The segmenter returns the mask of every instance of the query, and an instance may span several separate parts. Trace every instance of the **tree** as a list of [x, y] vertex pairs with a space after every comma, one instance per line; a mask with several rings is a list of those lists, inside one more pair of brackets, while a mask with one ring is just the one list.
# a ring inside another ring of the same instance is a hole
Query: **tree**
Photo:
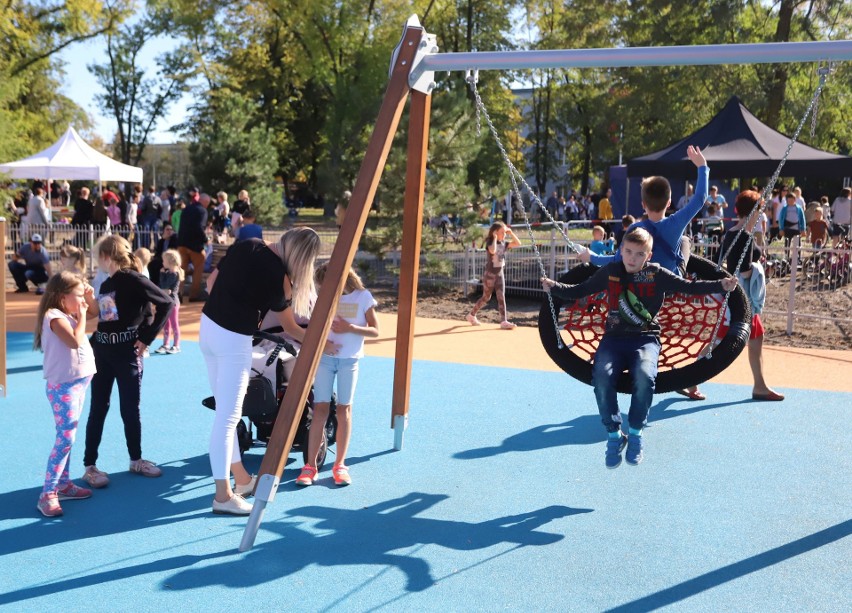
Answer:
[[100, 64], [94, 63], [87, 66], [101, 88], [95, 98], [104, 112], [113, 116], [116, 122], [117, 135], [114, 146], [124, 164], [138, 165], [142, 158], [149, 136], [161, 119], [165, 116], [169, 106], [185, 89], [192, 70], [187, 49], [180, 47], [157, 57], [158, 73], [153, 77], [146, 77], [144, 69], [139, 65], [139, 55], [145, 45], [164, 32], [163, 26], [156, 19], [144, 18], [134, 24], [120, 28], [114, 33], [107, 33], [107, 62]]
[[195, 178], [210, 192], [225, 191], [233, 194], [242, 189], [248, 190], [251, 196], [252, 207], [261, 222], [280, 224], [283, 216], [283, 207], [280, 189], [274, 183], [277, 164], [273, 135], [256, 117], [257, 111], [250, 100], [234, 91], [224, 89], [211, 96], [202, 103], [204, 108], [198, 109], [188, 128], [193, 137], [190, 149]]
[[70, 123], [85, 127], [89, 120], [76, 104], [58, 92], [56, 85], [62, 77], [61, 65], [56, 59], [57, 53], [75, 43], [95, 37], [117, 26], [127, 15], [130, 9], [130, 0], [117, 0], [108, 4], [86, 0], [67, 0], [63, 2], [51, 2], [47, 0], [5, 2], [0, 8], [0, 32], [3, 42], [0, 52], [0, 122], [4, 126], [0, 133], [0, 159], [13, 159], [22, 155], [30, 154], [54, 140], [65, 131]]

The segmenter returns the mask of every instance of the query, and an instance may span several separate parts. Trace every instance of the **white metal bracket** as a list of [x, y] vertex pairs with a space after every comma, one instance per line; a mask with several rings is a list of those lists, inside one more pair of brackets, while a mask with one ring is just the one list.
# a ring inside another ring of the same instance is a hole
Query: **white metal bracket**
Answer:
[[394, 450], [399, 451], [403, 449], [404, 433], [408, 425], [408, 415], [396, 415], [393, 420], [394, 440]]
[[[399, 53], [407, 32], [411, 28], [417, 28], [422, 30], [420, 41], [409, 72], [409, 85], [411, 89], [424, 93], [430, 94], [435, 87], [434, 72], [424, 70], [420, 67], [424, 58], [439, 51], [434, 34], [428, 34], [422, 27], [417, 16], [413, 14], [404, 26], [402, 36], [392, 55], [389, 71], [390, 76], [398, 59]], [[414, 41], [409, 41], [408, 45], [415, 45]]]

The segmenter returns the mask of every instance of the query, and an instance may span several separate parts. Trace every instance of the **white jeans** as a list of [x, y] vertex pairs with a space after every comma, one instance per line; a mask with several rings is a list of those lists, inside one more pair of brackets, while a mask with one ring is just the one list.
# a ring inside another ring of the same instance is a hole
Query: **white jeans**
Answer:
[[214, 480], [228, 479], [230, 475], [230, 464], [240, 460], [238, 444], [235, 434], [235, 428], [242, 415], [242, 406], [248, 383], [251, 365], [252, 337], [225, 330], [202, 313], [199, 333], [200, 347], [207, 365], [209, 381], [215, 398], [216, 408], [209, 446], [210, 463]]

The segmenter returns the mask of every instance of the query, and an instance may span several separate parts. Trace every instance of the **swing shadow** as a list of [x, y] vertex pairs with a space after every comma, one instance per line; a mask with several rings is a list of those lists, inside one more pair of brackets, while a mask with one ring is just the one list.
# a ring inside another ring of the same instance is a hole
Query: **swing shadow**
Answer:
[[[413, 554], [422, 547], [432, 545], [463, 551], [481, 550], [503, 544], [514, 545], [506, 554], [520, 547], [553, 545], [565, 538], [564, 534], [539, 531], [541, 527], [558, 519], [591, 512], [594, 510], [554, 505], [526, 513], [477, 522], [467, 522], [416, 517], [449, 496], [414, 492], [404, 496], [361, 509], [352, 510], [315, 506], [307, 506], [290, 510], [286, 519], [266, 522], [260, 527], [280, 537], [256, 545], [248, 554], [242, 555], [232, 549], [210, 554], [178, 556], [26, 588], [0, 595], [0, 606], [70, 590], [168, 571], [179, 571], [162, 581], [161, 589], [196, 591], [205, 587], [219, 586], [238, 589], [279, 581], [311, 566], [375, 565], [398, 568], [407, 578], [406, 592], [422, 592], [444, 578], [435, 578], [427, 561]], [[322, 534], [311, 533], [299, 526], [304, 520], [294, 518], [307, 518]], [[348, 592], [347, 597], [367, 587], [368, 581]], [[404, 548], [414, 549], [406, 554], [396, 552]], [[208, 564], [217, 557], [223, 560], [215, 564]], [[191, 568], [201, 562], [203, 567]]]
[[[456, 459], [469, 460], [490, 457], [505, 453], [534, 451], [570, 445], [584, 445], [602, 443], [606, 438], [599, 414], [587, 414], [559, 424], [544, 424], [510, 436], [498, 445], [465, 450], [455, 453], [452, 457]], [[672, 406], [682, 402], [690, 402], [677, 398], [667, 398], [650, 407], [649, 426], [655, 422], [704, 411], [745, 404], [745, 401], [706, 404], [673, 411]]]
[[21, 489], [0, 494], [0, 520], [43, 519], [3, 530], [3, 537], [0, 554], [8, 554], [57, 545], [64, 545], [71, 541], [108, 536], [196, 519], [198, 514], [209, 513], [210, 490], [204, 496], [175, 501], [171, 499], [194, 489], [200, 481], [209, 482], [209, 460], [206, 454], [176, 462], [160, 464], [164, 474], [158, 479], [144, 479], [126, 472], [110, 474], [111, 483], [107, 488], [95, 491], [90, 499], [79, 501], [68, 501], [63, 504], [64, 515], [58, 518], [42, 518], [35, 505], [41, 491], [40, 487]]
[[[468, 323], [461, 324], [452, 326], [436, 331], [424, 333], [415, 333], [413, 338], [422, 338], [436, 336], [443, 336], [447, 334], [461, 334], [494, 331], [487, 325], [473, 326]], [[388, 343], [395, 343], [397, 336], [391, 337], [383, 337], [379, 339], [365, 339], [365, 345], [380, 345]], [[500, 325], [494, 324], [498, 327]]]
[[630, 602], [608, 610], [608, 613], [626, 613], [636, 611], [650, 611], [668, 606], [747, 575], [759, 571], [835, 542], [852, 535], [852, 520], [847, 520], [833, 526], [753, 556], [725, 566]]

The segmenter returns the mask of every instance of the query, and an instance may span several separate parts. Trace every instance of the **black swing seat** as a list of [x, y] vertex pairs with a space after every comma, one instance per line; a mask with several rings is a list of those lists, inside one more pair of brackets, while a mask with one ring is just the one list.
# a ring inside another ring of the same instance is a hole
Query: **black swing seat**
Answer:
[[[749, 338], [752, 315], [749, 301], [742, 288], [738, 285], [729, 295], [728, 308], [730, 315], [729, 327], [725, 335], [716, 339], [717, 343], [705, 358], [717, 318], [723, 316], [721, 300], [699, 296], [685, 296], [678, 294], [667, 298], [658, 316], [662, 329], [661, 339], [660, 370], [656, 380], [656, 393], [665, 393], [700, 384], [722, 372], [734, 361], [744, 348]], [[538, 324], [541, 341], [547, 353], [560, 368], [579, 381], [591, 385], [594, 352], [602, 335], [607, 313], [605, 294], [565, 304], [553, 297], [554, 308], [558, 316], [563, 347], [559, 348], [556, 329], [548, 301], [544, 299], [539, 315]], [[703, 280], [723, 279], [727, 275], [707, 259], [692, 254], [687, 264], [687, 275]], [[558, 280], [563, 283], [578, 284], [591, 277], [598, 268], [592, 265], [580, 265], [564, 273]], [[630, 376], [625, 371], [618, 380], [617, 388], [619, 392], [628, 394], [633, 391]]]

